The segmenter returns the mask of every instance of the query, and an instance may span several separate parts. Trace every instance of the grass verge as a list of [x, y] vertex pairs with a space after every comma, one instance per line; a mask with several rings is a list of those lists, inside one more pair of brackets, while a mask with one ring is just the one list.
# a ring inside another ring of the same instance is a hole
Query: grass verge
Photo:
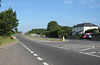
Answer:
[[19, 41], [16, 39], [14, 40], [9, 37], [1, 37], [0, 35], [0, 46], [2, 46], [12, 43]]
[[34, 37], [30, 37], [23, 35], [23, 36], [31, 39], [35, 39], [44, 40], [57, 42], [63, 42], [62, 39], [52, 38], [40, 38]]

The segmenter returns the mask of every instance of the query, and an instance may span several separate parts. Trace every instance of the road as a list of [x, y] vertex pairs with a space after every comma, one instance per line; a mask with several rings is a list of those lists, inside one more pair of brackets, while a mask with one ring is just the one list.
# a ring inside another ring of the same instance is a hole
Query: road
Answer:
[[28, 50], [26, 51], [30, 51], [31, 54], [33, 54], [33, 56], [37, 56], [40, 58], [37, 60], [42, 61], [42, 64], [47, 65], [100, 65], [100, 57], [98, 57], [90, 55], [85, 54], [70, 50], [66, 50], [66, 49], [53, 46], [49, 45], [49, 43], [54, 44], [52, 43], [54, 42], [49, 42], [47, 43], [46, 41], [45, 43], [41, 42], [38, 40], [32, 40], [22, 37], [20, 34], [16, 37], [18, 38], [20, 42], [19, 43], [24, 47]]
[[4, 48], [0, 48], [0, 65], [44, 65], [40, 63], [42, 62], [37, 61], [37, 59], [31, 54], [19, 43], [12, 43], [14, 44], [10, 44], [7, 46], [2, 47]]

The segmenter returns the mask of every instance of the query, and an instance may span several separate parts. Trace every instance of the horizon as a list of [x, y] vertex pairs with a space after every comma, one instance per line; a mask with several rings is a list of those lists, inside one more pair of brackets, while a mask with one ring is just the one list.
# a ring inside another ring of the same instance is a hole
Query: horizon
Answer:
[[32, 29], [39, 28], [45, 28], [46, 30], [47, 24], [51, 21], [57, 21], [58, 24], [62, 26], [69, 26], [71, 27], [78, 24], [83, 23], [92, 23], [97, 25], [100, 26], [100, 3], [99, 5], [100, 1], [98, 0], [75, 0], [77, 1], [71, 0], [49, 0], [51, 1], [43, 0], [27, 0], [29, 1], [25, 0], [12, 0], [6, 1], [8, 0], [2, 0], [2, 7], [0, 8], [0, 12], [6, 10], [10, 7], [15, 11], [17, 12], [17, 17], [19, 20], [19, 25], [18, 27], [19, 31], [26, 32]]

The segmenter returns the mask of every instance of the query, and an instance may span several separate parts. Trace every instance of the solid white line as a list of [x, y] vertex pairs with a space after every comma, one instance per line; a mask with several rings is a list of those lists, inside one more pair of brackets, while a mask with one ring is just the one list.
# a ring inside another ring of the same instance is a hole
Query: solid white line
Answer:
[[39, 60], [44, 60], [42, 58], [38, 57], [36, 58]]
[[39, 56], [37, 54], [33, 54], [35, 56]]
[[80, 50], [81, 51], [86, 51], [91, 49], [92, 48], [89, 48]]
[[86, 54], [91, 56], [98, 57], [100, 58], [100, 56], [91, 54], [89, 53], [80, 52], [78, 53]]
[[88, 52], [91, 53], [97, 53], [95, 52]]
[[46, 62], [43, 62], [43, 65], [50, 65]]

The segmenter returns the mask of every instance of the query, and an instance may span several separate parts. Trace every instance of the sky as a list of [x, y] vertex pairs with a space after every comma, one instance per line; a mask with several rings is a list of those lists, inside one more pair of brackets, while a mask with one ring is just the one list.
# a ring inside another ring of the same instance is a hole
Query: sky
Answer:
[[18, 27], [19, 31], [26, 32], [32, 29], [37, 28], [47, 28], [47, 24], [51, 21], [57, 21], [58, 24], [64, 26], [69, 26], [73, 27], [71, 26], [81, 23], [92, 23], [97, 25], [100, 26], [100, 0], [2, 0], [2, 8], [1, 6], [0, 11], [2, 11], [6, 10], [10, 7], [11, 8], [15, 11], [17, 12], [17, 17], [19, 20], [19, 25]]

